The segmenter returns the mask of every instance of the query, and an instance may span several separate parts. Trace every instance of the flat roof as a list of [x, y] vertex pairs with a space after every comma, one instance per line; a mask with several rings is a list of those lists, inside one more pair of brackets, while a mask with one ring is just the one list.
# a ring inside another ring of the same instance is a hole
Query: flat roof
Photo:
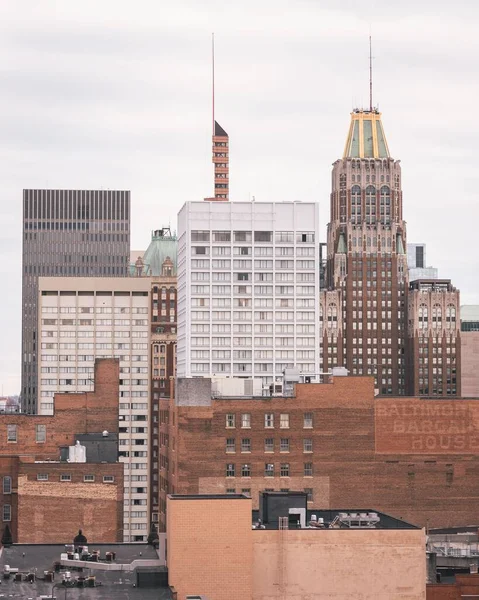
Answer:
[[[356, 509], [348, 508], [343, 508], [339, 509], [308, 509], [306, 517], [307, 524], [311, 519], [312, 515], [316, 515], [317, 519], [324, 519], [325, 529], [317, 528], [318, 532], [328, 530], [329, 524], [342, 513], [350, 515], [356, 513], [357, 515], [374, 513], [380, 518], [374, 527], [357, 527], [349, 528], [346, 524], [339, 529], [359, 531], [384, 530], [398, 530], [402, 529], [415, 530], [422, 529], [420, 527], [403, 520], [403, 519], [394, 517], [373, 509], [363, 508]], [[252, 524], [257, 523], [259, 518], [259, 510], [252, 510]], [[278, 529], [278, 523], [275, 521], [271, 523], [263, 523], [266, 529]]]
[[[99, 585], [95, 587], [73, 588], [63, 588], [61, 572], [55, 573], [53, 583], [43, 581], [44, 571], [53, 570], [53, 565], [60, 560], [60, 555], [65, 552], [65, 545], [57, 544], [16, 544], [1, 549], [0, 566], [2, 572], [6, 564], [24, 574], [35, 573], [37, 578], [33, 584], [25, 581], [15, 582], [12, 577], [1, 580], [0, 596], [34, 600], [42, 595], [52, 596], [52, 585], [56, 586], [53, 591], [58, 600], [63, 600], [65, 589], [69, 589], [68, 597], [85, 599], [106, 600], [116, 599], [125, 600], [172, 600], [170, 588], [150, 587], [135, 588], [136, 576], [134, 571], [105, 571], [97, 569], [91, 571]], [[115, 563], [130, 563], [136, 560], [156, 560], [158, 556], [154, 548], [146, 544], [131, 543], [113, 544], [88, 544], [89, 551], [100, 550], [102, 558], [109, 550], [116, 553]], [[74, 580], [78, 575], [89, 576], [90, 569], [76, 570], [71, 567], [62, 567], [62, 571], [70, 571]]]

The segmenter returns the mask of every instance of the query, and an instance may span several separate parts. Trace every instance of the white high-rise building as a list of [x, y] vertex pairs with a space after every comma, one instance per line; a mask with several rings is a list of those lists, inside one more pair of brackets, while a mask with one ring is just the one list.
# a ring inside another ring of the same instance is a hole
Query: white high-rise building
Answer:
[[53, 414], [53, 397], [56, 392], [81, 392], [93, 390], [94, 359], [115, 357], [119, 359], [120, 372], [119, 425], [119, 458], [125, 465], [124, 482], [124, 541], [146, 541], [148, 533], [149, 497], [149, 469], [150, 385], [150, 304], [151, 280], [147, 277], [117, 278], [90, 277], [86, 278], [58, 277], [40, 277], [39, 282], [39, 297], [38, 384], [39, 414]]
[[178, 214], [178, 327], [177, 372], [179, 377], [218, 375], [241, 377], [261, 377], [266, 386], [281, 376], [285, 368], [295, 367], [307, 374], [318, 374], [320, 362], [319, 275], [319, 209], [316, 203], [289, 202], [275, 203], [243, 202], [187, 202]]

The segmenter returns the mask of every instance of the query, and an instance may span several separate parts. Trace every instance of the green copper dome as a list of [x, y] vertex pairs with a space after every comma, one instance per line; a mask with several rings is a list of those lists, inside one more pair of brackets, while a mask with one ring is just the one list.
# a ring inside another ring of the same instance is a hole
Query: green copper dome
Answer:
[[144, 275], [158, 276], [162, 275], [162, 267], [165, 260], [170, 259], [173, 264], [173, 270], [172, 274], [176, 276], [177, 270], [177, 237], [171, 233], [170, 228], [163, 228], [159, 230], [152, 231], [151, 241], [142, 259], [144, 266]]

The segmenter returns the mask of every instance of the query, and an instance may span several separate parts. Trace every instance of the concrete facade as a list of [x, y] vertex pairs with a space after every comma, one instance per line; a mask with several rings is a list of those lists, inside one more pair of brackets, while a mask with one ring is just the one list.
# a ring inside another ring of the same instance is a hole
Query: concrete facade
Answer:
[[261, 377], [266, 387], [281, 376], [285, 368], [295, 367], [314, 376], [319, 373], [320, 338], [319, 331], [319, 276], [317, 272], [319, 261], [319, 239], [318, 206], [313, 203], [289, 202], [277, 203], [233, 202], [187, 202], [178, 214], [178, 375], [182, 377], [215, 375], [222, 376]]

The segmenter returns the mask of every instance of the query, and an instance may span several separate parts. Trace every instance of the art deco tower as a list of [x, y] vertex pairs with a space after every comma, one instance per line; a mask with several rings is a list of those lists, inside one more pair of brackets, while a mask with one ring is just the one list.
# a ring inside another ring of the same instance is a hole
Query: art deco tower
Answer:
[[323, 332], [323, 367], [325, 371], [336, 365], [345, 365], [352, 375], [375, 375], [378, 393], [396, 395], [405, 394], [405, 334], [408, 285], [407, 276], [406, 231], [402, 208], [401, 169], [399, 162], [391, 157], [385, 137], [380, 114], [376, 109], [353, 111], [343, 157], [333, 164], [330, 222], [328, 226], [326, 280], [326, 287], [321, 296]]

